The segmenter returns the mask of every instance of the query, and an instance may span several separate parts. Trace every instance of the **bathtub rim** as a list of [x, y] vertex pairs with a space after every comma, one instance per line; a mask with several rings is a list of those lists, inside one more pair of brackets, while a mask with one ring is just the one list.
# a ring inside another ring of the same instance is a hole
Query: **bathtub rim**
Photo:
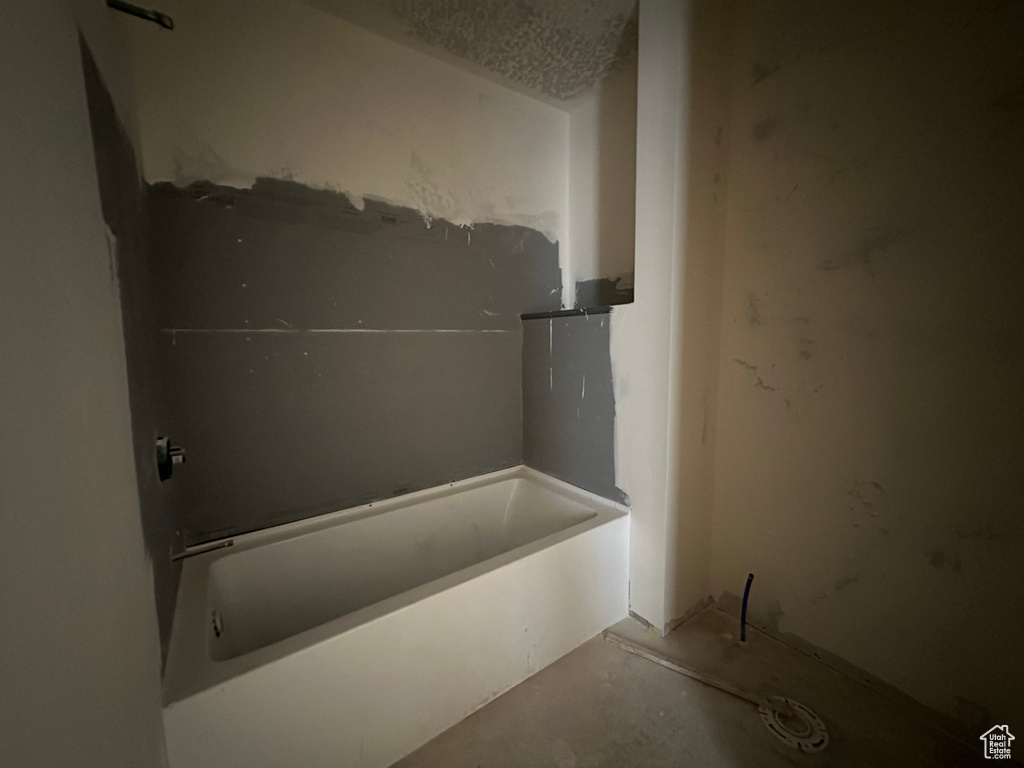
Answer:
[[[300, 654], [368, 623], [381, 620], [410, 606], [516, 561], [526, 559], [544, 550], [630, 514], [628, 507], [523, 465], [518, 465], [378, 502], [371, 503], [232, 537], [234, 545], [205, 552], [184, 561], [175, 609], [175, 616], [163, 684], [163, 706], [167, 707], [285, 658]], [[367, 606], [253, 651], [226, 660], [215, 660], [209, 656], [207, 643], [208, 615], [207, 592], [210, 568], [221, 559], [238, 553], [311, 535], [330, 528], [462, 492], [514, 479], [524, 479], [585, 505], [596, 513], [589, 518], [566, 528]]]

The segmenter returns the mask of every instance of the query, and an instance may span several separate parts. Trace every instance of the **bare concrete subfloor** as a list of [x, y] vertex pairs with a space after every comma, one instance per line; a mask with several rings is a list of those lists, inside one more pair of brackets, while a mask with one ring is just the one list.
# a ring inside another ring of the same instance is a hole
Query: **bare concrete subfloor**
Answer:
[[612, 629], [665, 655], [754, 691], [787, 696], [811, 708], [827, 725], [831, 742], [823, 753], [803, 754], [782, 743], [766, 729], [753, 705], [620, 649], [598, 636], [500, 697], [396, 764], [395, 768], [502, 768], [531, 766], [559, 768], [693, 766], [802, 766], [939, 767], [983, 764], [980, 740], [975, 750], [924, 723], [914, 711], [843, 676], [814, 659], [758, 631], [750, 631], [746, 646], [736, 645], [737, 620], [711, 608], [687, 621], [667, 638], [660, 639], [630, 619]]

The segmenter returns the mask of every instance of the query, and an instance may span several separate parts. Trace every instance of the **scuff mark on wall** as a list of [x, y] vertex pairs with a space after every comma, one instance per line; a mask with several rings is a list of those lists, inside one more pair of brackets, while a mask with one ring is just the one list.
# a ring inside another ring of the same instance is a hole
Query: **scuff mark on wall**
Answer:
[[836, 580], [834, 586], [834, 592], [839, 592], [857, 583], [860, 579], [861, 573], [858, 573], [851, 576], [845, 576]]
[[758, 366], [749, 363], [739, 359], [734, 359], [734, 361], [753, 374], [755, 379], [755, 385], [757, 388], [769, 391], [778, 391], [778, 387], [768, 385], [758, 373]]
[[951, 571], [958, 575], [961, 571], [962, 563], [958, 555], [949, 555], [944, 550], [938, 549], [923, 552], [928, 558], [929, 564], [934, 568], [941, 569], [948, 565]]
[[[860, 506], [869, 509], [868, 515], [872, 517], [877, 517], [877, 513], [873, 508], [881, 499], [884, 489], [877, 481], [863, 481], [857, 480], [853, 485], [847, 494], [849, 499]], [[849, 506], [851, 510], [855, 507]]]
[[874, 232], [870, 231], [862, 238], [848, 251], [836, 257], [823, 260], [820, 264], [820, 268], [827, 271], [841, 269], [853, 266], [863, 266], [870, 278], [875, 278], [872, 260], [877, 254], [883, 253], [901, 241], [908, 232], [906, 228], [893, 225], [887, 225]]
[[746, 311], [747, 322], [751, 325], [756, 326], [762, 325], [763, 321], [761, 300], [756, 292], [750, 291], [747, 296]]
[[756, 61], [752, 64], [751, 71], [752, 87], [775, 74], [781, 69], [781, 63], [776, 59], [773, 58], [766, 61]]
[[755, 140], [760, 141], [764, 141], [770, 138], [775, 133], [777, 125], [775, 117], [769, 116], [755, 123], [752, 128], [752, 135]]

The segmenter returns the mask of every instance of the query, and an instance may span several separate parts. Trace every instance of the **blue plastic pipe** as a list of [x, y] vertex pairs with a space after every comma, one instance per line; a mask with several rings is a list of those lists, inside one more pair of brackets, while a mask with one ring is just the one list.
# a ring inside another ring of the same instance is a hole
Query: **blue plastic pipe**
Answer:
[[741, 612], [741, 625], [740, 642], [746, 642], [746, 619], [749, 594], [754, 575], [751, 572], [748, 576], [745, 587], [743, 596]]

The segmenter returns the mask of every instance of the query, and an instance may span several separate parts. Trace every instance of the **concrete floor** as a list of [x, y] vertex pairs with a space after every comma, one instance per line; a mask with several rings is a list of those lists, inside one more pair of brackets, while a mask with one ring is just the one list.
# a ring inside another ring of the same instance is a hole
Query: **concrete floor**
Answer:
[[805, 766], [938, 767], [983, 764], [980, 740], [975, 750], [925, 724], [915, 709], [892, 701], [767, 635], [751, 630], [745, 647], [734, 643], [738, 622], [726, 614], [711, 608], [692, 618], [663, 640], [630, 619], [612, 629], [662, 654], [756, 692], [785, 695], [811, 708], [827, 725], [831, 742], [823, 753], [803, 754], [778, 741], [761, 722], [755, 706], [618, 648], [599, 636], [512, 689], [397, 764], [394, 768], [497, 768], [531, 766], [561, 768], [691, 766]]

